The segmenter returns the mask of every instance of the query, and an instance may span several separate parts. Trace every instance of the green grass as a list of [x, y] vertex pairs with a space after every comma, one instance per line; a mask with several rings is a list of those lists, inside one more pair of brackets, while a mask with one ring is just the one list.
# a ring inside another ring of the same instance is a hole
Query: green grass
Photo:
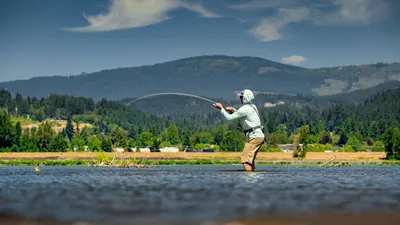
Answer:
[[[97, 165], [101, 162], [105, 163], [110, 162], [111, 158], [105, 158], [99, 157], [94, 160], [0, 160], [0, 166], [92, 166]], [[241, 163], [239, 161], [229, 160], [186, 160], [139, 160], [131, 159], [129, 162], [133, 164], [150, 165], [238, 165]], [[256, 163], [259, 165], [288, 166], [301, 166], [299, 167], [317, 166], [325, 162], [302, 162], [280, 161], [260, 161]], [[384, 161], [382, 162], [352, 162], [352, 166], [372, 166], [376, 165], [389, 166], [393, 166], [400, 165], [400, 161]], [[116, 165], [120, 165], [126, 161], [120, 160], [116, 160], [115, 163]]]
[[400, 160], [396, 160], [398, 161], [385, 161], [381, 164], [383, 165], [387, 165], [391, 166], [396, 165], [400, 165]]
[[34, 124], [40, 124], [40, 122], [30, 119], [23, 117], [13, 117], [12, 115], [11, 119], [11, 123], [14, 125], [18, 122], [20, 122], [21, 126], [24, 126]]
[[87, 166], [89, 165], [89, 161], [85, 160], [1, 160], [0, 163], [1, 166]]

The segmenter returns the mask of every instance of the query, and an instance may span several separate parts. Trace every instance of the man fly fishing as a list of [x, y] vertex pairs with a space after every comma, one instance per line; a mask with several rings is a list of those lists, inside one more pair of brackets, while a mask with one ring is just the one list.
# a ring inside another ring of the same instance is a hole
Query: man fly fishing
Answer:
[[246, 171], [255, 171], [255, 160], [258, 152], [264, 142], [265, 138], [263, 126], [262, 126], [258, 111], [256, 107], [252, 102], [254, 98], [253, 92], [251, 90], [245, 89], [238, 95], [240, 98], [242, 106], [238, 110], [232, 107], [228, 107], [224, 108], [221, 103], [217, 103], [213, 104], [215, 108], [219, 109], [224, 116], [228, 120], [232, 120], [236, 119], [243, 118], [243, 124], [244, 132], [246, 136], [246, 142], [243, 151], [241, 155], [241, 163]]

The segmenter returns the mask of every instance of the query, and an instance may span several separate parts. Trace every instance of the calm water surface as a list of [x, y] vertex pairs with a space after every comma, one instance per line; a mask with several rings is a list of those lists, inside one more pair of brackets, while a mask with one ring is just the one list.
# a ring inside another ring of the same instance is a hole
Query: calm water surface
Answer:
[[276, 214], [332, 212], [358, 212], [400, 210], [400, 167], [375, 167], [303, 168], [276, 166], [258, 166], [256, 172], [242, 172], [240, 166], [162, 166], [157, 168], [143, 169], [131, 168], [127, 169], [79, 167], [42, 167], [40, 172], [35, 172], [33, 167], [0, 167], [0, 213], [23, 216], [30, 218], [49, 218], [68, 221], [83, 220], [87, 221], [116, 222], [120, 224], [126, 224], [151, 222], [176, 224], [182, 222], [201, 223], [205, 221], [226, 221], [250, 218], [254, 216]]

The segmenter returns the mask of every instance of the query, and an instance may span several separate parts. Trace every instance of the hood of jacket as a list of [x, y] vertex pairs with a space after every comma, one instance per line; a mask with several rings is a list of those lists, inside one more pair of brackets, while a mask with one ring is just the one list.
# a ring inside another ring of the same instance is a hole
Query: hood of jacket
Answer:
[[248, 89], [246, 89], [242, 91], [239, 95], [239, 96], [243, 96], [243, 104], [246, 104], [251, 103], [254, 98], [254, 95], [252, 91]]

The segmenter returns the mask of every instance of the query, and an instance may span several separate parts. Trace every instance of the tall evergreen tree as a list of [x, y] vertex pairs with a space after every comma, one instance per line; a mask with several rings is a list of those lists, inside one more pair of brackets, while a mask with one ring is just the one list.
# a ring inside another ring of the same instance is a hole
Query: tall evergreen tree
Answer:
[[22, 129], [19, 121], [18, 121], [15, 126], [15, 131], [14, 144], [18, 146], [20, 145], [20, 142], [22, 134]]
[[10, 116], [6, 114], [1, 114], [0, 112], [0, 148], [7, 148], [12, 146], [15, 138], [15, 129], [12, 125], [10, 120]]
[[66, 133], [69, 140], [71, 141], [74, 136], [74, 127], [73, 127], [71, 118], [70, 117], [67, 121], [66, 129]]

